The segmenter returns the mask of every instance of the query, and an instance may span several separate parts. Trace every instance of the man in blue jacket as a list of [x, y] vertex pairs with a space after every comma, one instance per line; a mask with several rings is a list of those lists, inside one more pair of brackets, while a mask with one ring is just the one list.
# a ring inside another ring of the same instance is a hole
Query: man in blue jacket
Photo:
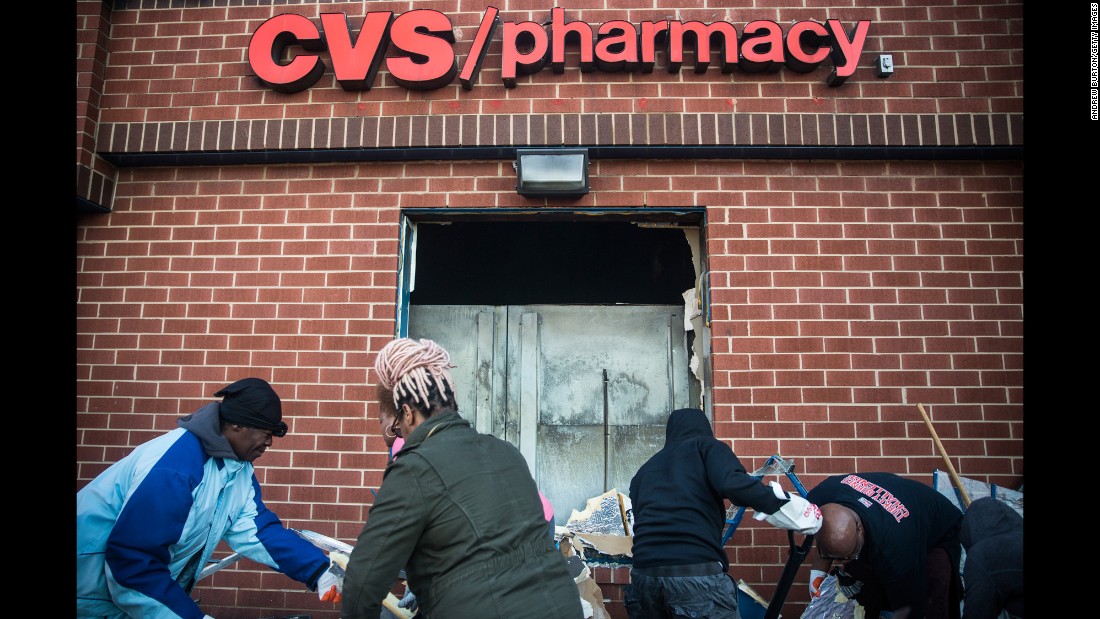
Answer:
[[305, 584], [324, 600], [338, 602], [342, 573], [321, 550], [283, 526], [277, 515], [264, 505], [252, 463], [270, 447], [275, 436], [284, 437], [287, 427], [282, 418], [280, 398], [265, 380], [246, 377], [213, 394], [224, 400], [210, 403], [177, 421], [178, 428], [136, 447], [133, 452], [101, 473], [77, 493], [77, 617], [178, 617], [196, 619], [208, 617], [189, 596], [199, 574], [222, 539], [235, 551]]

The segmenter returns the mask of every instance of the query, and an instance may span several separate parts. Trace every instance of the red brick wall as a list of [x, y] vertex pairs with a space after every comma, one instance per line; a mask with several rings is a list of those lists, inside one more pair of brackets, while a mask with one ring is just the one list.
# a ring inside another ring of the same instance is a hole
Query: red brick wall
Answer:
[[[385, 461], [367, 369], [394, 329], [399, 210], [426, 207], [707, 207], [705, 235], [711, 293], [715, 430], [752, 469], [776, 452], [796, 461], [799, 478], [808, 488], [828, 474], [885, 469], [927, 481], [944, 465], [914, 405], [923, 403], [960, 475], [1014, 487], [1023, 476], [1023, 163], [1017, 159], [890, 159], [880, 147], [867, 160], [593, 159], [590, 192], [577, 200], [533, 200], [516, 195], [511, 160], [408, 161], [135, 167], [106, 165], [101, 156], [250, 151], [277, 153], [305, 147], [359, 149], [530, 144], [927, 147], [1022, 146], [1022, 4], [908, 2], [894, 6], [753, 7], [637, 9], [626, 3], [568, 3], [567, 16], [594, 24], [613, 19], [726, 20], [740, 28], [750, 19], [874, 20], [858, 73], [839, 89], [825, 86], [826, 67], [809, 74], [681, 73], [613, 74], [543, 71], [506, 90], [499, 82], [499, 31], [476, 88], [413, 92], [394, 85], [384, 70], [372, 91], [346, 93], [328, 74], [312, 89], [289, 96], [261, 87], [249, 71], [244, 52], [253, 29], [277, 13], [345, 12], [356, 28], [368, 6], [357, 2], [161, 8], [135, 2], [78, 2], [81, 73], [78, 179], [98, 165], [102, 180], [78, 195], [106, 205], [111, 213], [79, 216], [77, 232], [77, 487], [208, 400], [217, 387], [249, 374], [270, 379], [281, 395], [291, 432], [257, 463], [265, 501], [289, 524], [352, 541], [363, 524]], [[196, 590], [207, 612], [222, 619], [337, 614], [299, 584], [253, 563], [221, 572]], [[730, 541], [731, 573], [769, 598], [787, 555], [784, 532], [746, 521]], [[484, 4], [441, 2], [430, 5], [452, 17], [460, 34], [456, 47], [461, 65]], [[595, 570], [613, 617], [620, 619], [625, 570]], [[504, 21], [545, 20], [550, 5], [501, 6]], [[888, 80], [874, 77], [869, 64], [878, 52], [893, 54], [897, 70]], [[805, 605], [805, 565], [782, 614], [796, 617]], [[406, 12], [412, 3], [393, 3], [384, 8]]]
[[[622, 162], [612, 165], [626, 193], [657, 180], [684, 204], [708, 203], [707, 249], [711, 266], [715, 429], [751, 467], [775, 452], [796, 460], [800, 479], [810, 488], [823, 476], [849, 470], [890, 470], [930, 481], [932, 470], [944, 467], [914, 404], [924, 403], [960, 474], [1014, 486], [1022, 476], [1022, 208], [1018, 203], [1022, 169], [1014, 163], [834, 163]], [[224, 168], [137, 169], [123, 172], [114, 213], [85, 217], [78, 229], [78, 486], [144, 440], [173, 427], [176, 416], [196, 409], [219, 387], [245, 374], [269, 378], [280, 390], [292, 431], [258, 462], [266, 499], [289, 524], [352, 540], [358, 532], [385, 462], [367, 371], [377, 350], [393, 334], [398, 206], [406, 191], [424, 191], [444, 173], [455, 184], [506, 181], [511, 172], [495, 164], [414, 163]], [[786, 556], [784, 534], [745, 523], [731, 542], [732, 572], [767, 595]], [[225, 574], [203, 596], [245, 596], [219, 587], [256, 581]], [[273, 578], [289, 601], [298, 599], [295, 583], [264, 573], [265, 591]], [[704, 192], [673, 190], [694, 177], [714, 187]], [[795, 184], [793, 177], [806, 187], [777, 193], [773, 183]], [[251, 606], [246, 596], [230, 603]]]
[[105, 3], [84, 1], [76, 3], [76, 41], [77, 47], [76, 80], [77, 87], [76, 116], [76, 197], [104, 207], [113, 203], [114, 181], [117, 170], [97, 155], [96, 137], [99, 132], [99, 117], [106, 65], [111, 11]]

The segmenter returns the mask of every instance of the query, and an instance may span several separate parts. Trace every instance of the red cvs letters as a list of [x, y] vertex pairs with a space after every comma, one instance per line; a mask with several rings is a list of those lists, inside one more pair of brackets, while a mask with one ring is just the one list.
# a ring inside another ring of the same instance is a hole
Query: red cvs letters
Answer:
[[[582, 21], [566, 21], [563, 8], [553, 8], [548, 26], [529, 21], [502, 24], [501, 80], [507, 88], [517, 87], [517, 76], [536, 73], [549, 64], [555, 74], [565, 72], [566, 46], [573, 45], [579, 49], [581, 71], [653, 72], [660, 51], [665, 57], [669, 74], [679, 72], [690, 49], [694, 73], [705, 73], [713, 63], [725, 74], [738, 69], [745, 73], [772, 72], [783, 66], [797, 73], [810, 73], [828, 60], [834, 65], [826, 83], [837, 87], [854, 74], [869, 31], [870, 20], [859, 20], [847, 33], [839, 20], [795, 22], [786, 32], [775, 21], [759, 20], [749, 22], [740, 30], [728, 22], [665, 21], [633, 23], [616, 19], [594, 27]], [[412, 10], [395, 17], [391, 11], [368, 11], [356, 36], [343, 13], [321, 13], [321, 28], [302, 15], [280, 14], [260, 24], [250, 40], [248, 54], [249, 65], [262, 83], [278, 92], [295, 93], [313, 86], [328, 69], [320, 53], [327, 50], [337, 82], [347, 91], [371, 90], [383, 61], [395, 83], [412, 90], [433, 90], [451, 85], [458, 76], [463, 89], [472, 89], [500, 20], [496, 7], [487, 7], [460, 73], [452, 23], [444, 13], [426, 9]]]

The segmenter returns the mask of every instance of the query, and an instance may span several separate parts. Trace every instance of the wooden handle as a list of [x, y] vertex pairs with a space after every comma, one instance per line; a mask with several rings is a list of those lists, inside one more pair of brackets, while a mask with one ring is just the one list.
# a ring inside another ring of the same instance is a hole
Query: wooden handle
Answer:
[[922, 405], [918, 402], [917, 407], [922, 417], [947, 468], [951, 480], [959, 492], [965, 508], [969, 508], [971, 502], [970, 498], [962, 483], [937, 434], [928, 415], [925, 411]]

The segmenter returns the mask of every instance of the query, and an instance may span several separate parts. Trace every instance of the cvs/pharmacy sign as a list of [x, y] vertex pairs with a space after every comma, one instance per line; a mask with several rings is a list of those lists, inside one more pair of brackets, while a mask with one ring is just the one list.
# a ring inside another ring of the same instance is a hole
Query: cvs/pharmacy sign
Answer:
[[739, 29], [727, 22], [644, 21], [636, 24], [618, 19], [594, 26], [581, 21], [566, 21], [563, 8], [552, 8], [548, 22], [501, 22], [498, 9], [487, 6], [468, 53], [459, 66], [452, 23], [444, 13], [428, 9], [411, 10], [396, 17], [392, 11], [369, 11], [355, 37], [344, 13], [321, 13], [319, 26], [299, 14], [280, 14], [262, 23], [253, 34], [248, 50], [248, 63], [261, 82], [278, 92], [293, 93], [310, 88], [328, 69], [320, 53], [327, 51], [336, 80], [346, 90], [371, 90], [383, 62], [395, 82], [408, 89], [431, 90], [446, 87], [458, 77], [464, 89], [472, 89], [497, 30], [501, 30], [501, 78], [507, 88], [516, 88], [518, 76], [537, 73], [549, 65], [554, 73], [565, 72], [567, 46], [578, 50], [581, 72], [653, 72], [660, 51], [669, 73], [679, 73], [688, 49], [695, 73], [704, 73], [714, 63], [726, 74], [738, 69], [746, 73], [771, 72], [783, 67], [798, 73], [809, 73], [824, 64], [833, 66], [826, 83], [837, 87], [855, 72], [870, 26], [870, 20], [859, 20], [847, 31], [839, 20], [794, 22], [787, 30], [770, 20], [754, 20]]

